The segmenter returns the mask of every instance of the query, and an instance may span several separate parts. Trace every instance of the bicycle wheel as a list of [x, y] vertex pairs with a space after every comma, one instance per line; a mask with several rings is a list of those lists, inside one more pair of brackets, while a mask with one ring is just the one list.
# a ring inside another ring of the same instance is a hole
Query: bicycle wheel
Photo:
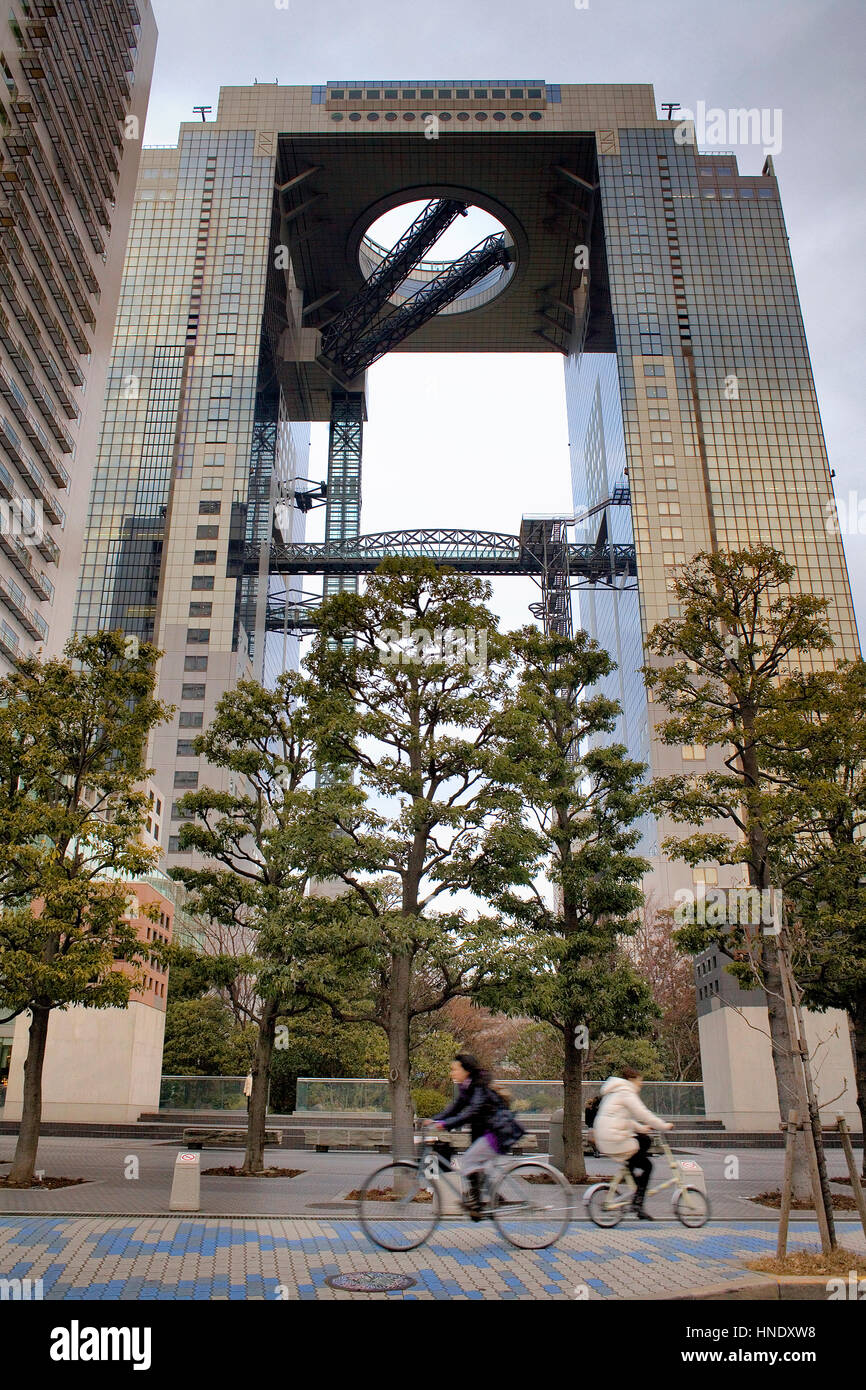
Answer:
[[542, 1249], [554, 1244], [564, 1232], [571, 1218], [571, 1188], [564, 1176], [554, 1168], [540, 1161], [527, 1160], [514, 1163], [492, 1182], [490, 1198], [493, 1219], [503, 1237], [510, 1245], [525, 1249]]
[[622, 1220], [628, 1205], [626, 1194], [618, 1189], [614, 1189], [610, 1183], [598, 1185], [591, 1193], [587, 1202], [587, 1210], [591, 1220], [600, 1228], [611, 1228], [617, 1226]]
[[360, 1222], [366, 1234], [377, 1246], [390, 1251], [408, 1251], [421, 1245], [429, 1238], [439, 1221], [441, 1213], [437, 1181], [422, 1175], [417, 1165], [408, 1160], [385, 1165], [372, 1174], [363, 1185], [359, 1200]]
[[680, 1192], [675, 1200], [674, 1207], [675, 1214], [680, 1222], [688, 1228], [698, 1228], [706, 1224], [710, 1216], [710, 1206], [709, 1201], [704, 1192], [695, 1187], [688, 1186]]

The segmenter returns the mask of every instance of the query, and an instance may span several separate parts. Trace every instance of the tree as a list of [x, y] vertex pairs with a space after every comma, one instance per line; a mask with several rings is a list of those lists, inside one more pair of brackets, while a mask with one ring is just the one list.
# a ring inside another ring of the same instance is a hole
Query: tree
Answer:
[[[672, 583], [682, 615], [657, 625], [646, 638], [649, 652], [665, 664], [644, 667], [645, 680], [654, 698], [671, 713], [657, 727], [658, 736], [668, 745], [698, 745], [721, 749], [721, 768], [696, 775], [688, 773], [659, 778], [653, 783], [653, 804], [676, 823], [702, 827], [709, 822], [718, 827], [665, 841], [665, 852], [694, 866], [709, 860], [745, 870], [748, 884], [759, 890], [777, 889], [782, 847], [790, 842], [790, 804], [772, 770], [784, 697], [780, 687], [795, 662], [832, 644], [824, 619], [825, 602], [810, 595], [789, 592], [795, 569], [772, 546], [759, 545], [750, 550], [698, 554]], [[765, 991], [780, 1114], [786, 1118], [790, 1109], [803, 1110], [793, 1022], [786, 1003], [787, 937], [748, 924], [727, 930], [693, 924], [677, 934], [686, 950], [698, 951], [715, 939], [723, 951], [739, 950], [744, 957], [738, 972]], [[811, 1191], [803, 1136], [795, 1147], [794, 1194], [806, 1199]], [[817, 1109], [809, 1107], [819, 1163], [823, 1168], [823, 1150]], [[803, 1065], [804, 1084], [810, 1085], [807, 1057]]]
[[148, 735], [171, 711], [154, 698], [156, 650], [144, 645], [128, 656], [123, 634], [104, 632], [67, 642], [64, 659], [25, 658], [0, 684], [0, 1005], [8, 1019], [26, 1011], [31, 1013], [21, 1124], [9, 1181], [15, 1187], [32, 1183], [41, 1119], [43, 1065], [51, 1011], [76, 1005], [94, 1008], [125, 1007], [141, 977], [135, 966], [144, 956], [129, 917], [129, 883], [155, 866], [159, 855], [141, 840], [147, 815], [146, 799], [139, 786], [149, 773], [145, 760]]
[[289, 1113], [296, 1109], [298, 1076], [329, 1077], [382, 1078], [387, 1071], [387, 1050], [380, 1030], [371, 1025], [342, 1024], [336, 1021], [331, 1010], [324, 1006], [315, 1005], [290, 1017], [280, 1031], [272, 1061], [271, 1076], [271, 1109], [278, 1113]]
[[507, 1061], [512, 1044], [529, 1021], [513, 1019], [504, 1013], [493, 1011], [466, 997], [458, 997], [448, 1002], [436, 1024], [453, 1035], [459, 1048], [475, 1055], [483, 1068], [495, 1077], [505, 1078], [509, 1074]]
[[165, 1035], [163, 1053], [163, 1072], [168, 1075], [224, 1075], [235, 1076], [247, 1073], [250, 1062], [248, 1040], [240, 1034], [231, 1011], [222, 1000], [213, 995], [200, 999], [169, 1000], [166, 1008]]
[[[833, 1007], [847, 1010], [851, 1021], [851, 1038], [855, 1064], [857, 1103], [866, 1137], [866, 786], [866, 662], [842, 662], [833, 670], [794, 676], [784, 685], [776, 743], [769, 756], [774, 774], [786, 788], [792, 836], [785, 848], [784, 882], [790, 905], [789, 917], [796, 977], [808, 1007], [820, 1010]], [[866, 1177], [866, 1146], [864, 1142], [863, 1170]]]
[[504, 852], [492, 864], [487, 844], [503, 809], [503, 798], [489, 772], [496, 742], [495, 713], [507, 694], [511, 652], [486, 604], [491, 586], [476, 579], [438, 570], [428, 561], [388, 561], [370, 578], [363, 596], [345, 591], [322, 604], [316, 641], [306, 664], [319, 696], [310, 698], [322, 736], [321, 754], [336, 776], [354, 776], [367, 804], [341, 820], [316, 849], [350, 900], [374, 916], [377, 924], [373, 989], [364, 1004], [340, 1012], [342, 1018], [376, 1023], [387, 1035], [393, 1149], [398, 1156], [412, 1152], [412, 1105], [410, 1089], [410, 1032], [414, 1020], [439, 1010], [452, 997], [470, 993], [499, 969], [504, 951], [498, 921], [455, 904], [456, 893], [480, 896], [479, 887], [508, 877], [511, 858]]
[[180, 808], [190, 817], [181, 828], [181, 849], [195, 849], [205, 860], [203, 867], [175, 867], [171, 874], [188, 888], [191, 909], [221, 928], [221, 945], [209, 964], [214, 983], [220, 980], [239, 1022], [253, 1024], [257, 1030], [243, 1174], [262, 1172], [269, 1077], [279, 1019], [310, 1009], [316, 997], [341, 990], [350, 971], [350, 957], [363, 943], [357, 910], [352, 917], [349, 904], [312, 892], [318, 874], [313, 844], [327, 843], [334, 824], [355, 796], [352, 787], [337, 783], [318, 788], [309, 784], [315, 771], [316, 728], [304, 701], [305, 683], [295, 672], [287, 672], [272, 691], [246, 680], [220, 699], [212, 724], [195, 744], [211, 765], [233, 774], [237, 790], [219, 791], [206, 787], [184, 796]]
[[550, 1081], [562, 1079], [563, 1063], [563, 1042], [560, 1033], [548, 1023], [524, 1019], [514, 1020], [518, 1030], [508, 1049], [506, 1063], [510, 1075], [520, 1080]]
[[[654, 1012], [649, 991], [621, 947], [621, 939], [633, 934], [642, 897], [640, 882], [649, 865], [633, 852], [640, 835], [634, 824], [642, 810], [641, 787], [644, 766], [629, 759], [624, 746], [596, 742], [613, 729], [619, 705], [590, 688], [614, 668], [610, 657], [583, 631], [574, 638], [547, 636], [530, 626], [511, 636], [519, 659], [519, 685], [501, 724], [505, 748], [496, 773], [516, 791], [519, 804], [530, 819], [519, 835], [511, 824], [505, 825], [491, 846], [491, 856], [519, 841], [523, 857], [522, 892], [508, 887], [493, 899], [527, 938], [519, 966], [505, 990], [486, 990], [484, 999], [551, 1024], [562, 1035], [563, 1051], [565, 1173], [573, 1181], [585, 1180], [582, 1135], [584, 1062], [588, 1037], [607, 1032], [633, 1036], [646, 1028]], [[542, 872], [553, 895], [535, 881]]]

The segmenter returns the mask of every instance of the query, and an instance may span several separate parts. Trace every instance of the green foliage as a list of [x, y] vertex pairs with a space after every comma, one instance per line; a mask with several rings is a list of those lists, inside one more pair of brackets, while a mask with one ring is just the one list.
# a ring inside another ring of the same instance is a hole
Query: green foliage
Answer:
[[427, 1087], [412, 1088], [411, 1094], [415, 1115], [420, 1119], [431, 1118], [443, 1111], [449, 1103], [450, 1097], [443, 1092]]
[[171, 1001], [167, 1003], [162, 1071], [168, 1075], [245, 1075], [253, 1059], [249, 1031], [238, 1028], [231, 1012], [220, 999], [212, 997]]
[[545, 1081], [562, 1079], [563, 1067], [563, 1041], [561, 1033], [548, 1023], [531, 1021], [524, 1023], [517, 1038], [510, 1044], [507, 1055], [508, 1072], [516, 1072], [516, 1079]]
[[[794, 656], [824, 650], [832, 643], [824, 620], [825, 602], [810, 595], [789, 592], [795, 569], [771, 546], [761, 545], [748, 550], [697, 555], [674, 583], [682, 617], [659, 624], [648, 634], [647, 649], [664, 664], [652, 663], [643, 668], [647, 686], [671, 714], [656, 730], [663, 742], [673, 745], [696, 743], [726, 749], [724, 770], [657, 778], [652, 785], [653, 807], [680, 824], [699, 826], [714, 822], [719, 828], [669, 840], [664, 847], [667, 853], [694, 865], [707, 861], [746, 866], [751, 883], [763, 886], [769, 874], [768, 846], [786, 844], [792, 808], [789, 798], [768, 774], [778, 739], [778, 720], [785, 707], [784, 681]], [[693, 932], [686, 943], [692, 951], [701, 948]]]
[[[494, 901], [526, 936], [506, 987], [486, 991], [482, 1001], [547, 1023], [570, 1036], [574, 1024], [588, 1025], [591, 1034], [614, 1030], [633, 1034], [645, 1028], [654, 1011], [649, 991], [620, 948], [619, 940], [635, 931], [634, 915], [643, 900], [639, 881], [649, 865], [633, 852], [640, 833], [633, 826], [643, 807], [641, 785], [644, 766], [628, 759], [624, 746], [597, 741], [614, 727], [619, 706], [590, 688], [613, 668], [609, 656], [583, 631], [574, 638], [546, 636], [532, 627], [511, 635], [520, 664], [518, 690], [500, 723], [504, 743], [495, 771], [515, 792], [515, 813], [500, 825], [496, 836], [523, 865], [517, 888], [494, 889]], [[548, 896], [537, 884], [541, 872], [554, 889]]]
[[204, 868], [175, 867], [171, 873], [188, 888], [191, 910], [225, 929], [223, 939], [234, 945], [197, 966], [183, 956], [184, 965], [227, 990], [238, 1019], [257, 1023], [265, 1016], [270, 1029], [278, 1016], [308, 1009], [311, 1000], [337, 988], [337, 976], [350, 974], [350, 957], [364, 945], [363, 924], [347, 902], [308, 892], [315, 879], [327, 876], [315, 846], [326, 843], [338, 816], [357, 800], [355, 789], [345, 784], [316, 787], [308, 784], [315, 769], [316, 728], [304, 700], [305, 684], [295, 672], [281, 675], [274, 692], [247, 680], [221, 698], [214, 721], [195, 744], [212, 765], [233, 773], [239, 790], [229, 793], [206, 787], [183, 798], [183, 809], [194, 817], [181, 826], [181, 846], [195, 848], [205, 859]]
[[[514, 800], [493, 775], [498, 738], [494, 715], [508, 697], [512, 656], [487, 605], [490, 585], [418, 562], [383, 564], [360, 595], [345, 591], [324, 603], [308, 667], [315, 691], [308, 698], [321, 734], [320, 753], [336, 778], [355, 778], [359, 801], [314, 847], [359, 909], [373, 914], [377, 930], [371, 946], [372, 987], [367, 999], [341, 1016], [376, 1021], [388, 1033], [395, 1145], [410, 1143], [409, 1049], [411, 1021], [439, 1010], [452, 997], [472, 994], [483, 983], [505, 976], [510, 949], [501, 918], [480, 913], [474, 903], [509, 881], [516, 858], [500, 826]], [[486, 664], [431, 650], [432, 633], [467, 628], [486, 636]], [[401, 642], [401, 631], [428, 634], [426, 650], [422, 640]], [[459, 892], [471, 906], [457, 906]]]
[[272, 1058], [271, 1075], [270, 1108], [273, 1113], [291, 1114], [296, 1108], [296, 1083], [299, 1076], [378, 1078], [387, 1074], [387, 1049], [381, 1030], [369, 1024], [339, 1024], [327, 1008], [314, 1007], [287, 1020]]
[[146, 798], [138, 787], [149, 771], [143, 761], [148, 734], [170, 711], [153, 698], [155, 649], [143, 645], [134, 657], [126, 656], [123, 634], [104, 633], [67, 642], [64, 659], [23, 658], [14, 673], [0, 681], [0, 1007], [7, 1014], [79, 1004], [91, 1007], [124, 1007], [137, 977], [114, 969], [118, 957], [134, 962], [142, 956], [136, 933], [127, 919], [130, 881], [154, 868], [158, 855], [139, 840], [147, 817]]
[[622, 1068], [628, 1066], [638, 1070], [646, 1080], [664, 1080], [664, 1067], [656, 1045], [651, 1040], [644, 1038], [626, 1038], [613, 1035], [599, 1038], [591, 1048], [587, 1064], [588, 1073], [599, 1080], [614, 1074], [621, 1074]]
[[451, 1063], [460, 1046], [456, 1038], [449, 1032], [436, 1028], [424, 1032], [411, 1049], [411, 1073], [413, 1081], [418, 1087], [446, 1091], [449, 1085], [449, 1071]]

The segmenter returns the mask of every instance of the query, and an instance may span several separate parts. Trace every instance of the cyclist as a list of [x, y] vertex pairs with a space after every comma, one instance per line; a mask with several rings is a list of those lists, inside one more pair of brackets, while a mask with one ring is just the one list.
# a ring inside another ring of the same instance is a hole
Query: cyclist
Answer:
[[481, 1192], [481, 1174], [499, 1154], [507, 1152], [524, 1133], [511, 1111], [506, 1097], [492, 1087], [489, 1076], [472, 1053], [461, 1052], [454, 1057], [450, 1069], [451, 1080], [458, 1086], [458, 1098], [431, 1120], [424, 1122], [445, 1130], [452, 1130], [468, 1124], [472, 1141], [459, 1163], [460, 1172], [468, 1179], [469, 1191], [464, 1207], [474, 1222], [482, 1219]]
[[593, 1130], [595, 1144], [601, 1154], [626, 1163], [634, 1178], [637, 1188], [633, 1201], [633, 1209], [640, 1220], [652, 1219], [644, 1209], [644, 1201], [652, 1170], [652, 1164], [648, 1154], [652, 1129], [671, 1130], [674, 1126], [654, 1114], [641, 1102], [639, 1093], [644, 1079], [633, 1067], [623, 1067], [621, 1076], [613, 1076], [604, 1082], [601, 1091], [601, 1103], [595, 1118]]

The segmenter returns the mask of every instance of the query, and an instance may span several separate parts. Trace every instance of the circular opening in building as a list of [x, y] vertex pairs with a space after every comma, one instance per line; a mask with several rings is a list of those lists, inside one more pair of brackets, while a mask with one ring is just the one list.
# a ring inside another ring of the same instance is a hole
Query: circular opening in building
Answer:
[[[504, 246], [511, 249], [513, 242], [507, 228], [492, 214], [476, 206], [469, 206], [464, 216], [459, 214], [443, 232], [390, 297], [391, 303], [399, 306], [437, 278], [448, 273], [455, 263], [474, 251], [481, 251], [484, 246], [495, 247], [494, 239], [504, 239]], [[368, 279], [429, 205], [428, 199], [399, 205], [377, 218], [368, 228], [360, 243], [358, 253], [360, 268]], [[510, 281], [515, 269], [515, 261], [495, 265], [439, 313], [454, 314], [478, 308], [500, 294]]]

